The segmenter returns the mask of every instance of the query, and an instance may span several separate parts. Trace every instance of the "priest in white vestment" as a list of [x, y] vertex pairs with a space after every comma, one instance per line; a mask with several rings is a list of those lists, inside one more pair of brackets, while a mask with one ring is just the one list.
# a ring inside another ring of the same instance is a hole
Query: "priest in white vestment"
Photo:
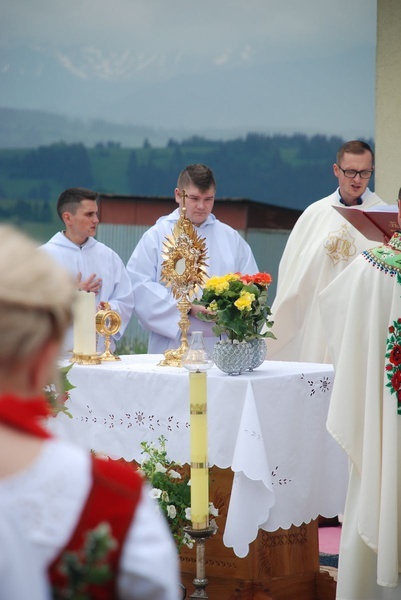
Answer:
[[[161, 283], [162, 249], [166, 236], [170, 235], [180, 216], [179, 207], [170, 214], [159, 219], [141, 238], [127, 264], [127, 268], [134, 291], [135, 306], [134, 311], [142, 327], [149, 332], [148, 353], [155, 354], [163, 353], [168, 349], [179, 348], [181, 341], [181, 332], [178, 324], [180, 317], [176, 300], [169, 289]], [[254, 274], [259, 271], [250, 247], [237, 231], [217, 219], [212, 213], [215, 198], [216, 186], [212, 171], [204, 165], [195, 164], [187, 166], [179, 176], [175, 193], [175, 200], [181, 208], [182, 202], [182, 189], [186, 192], [186, 216], [195, 227], [197, 235], [206, 240], [208, 276], [220, 276], [233, 272], [240, 272], [244, 274]], [[205, 310], [202, 306], [193, 305], [189, 314], [190, 324], [188, 335], [197, 330], [203, 331], [207, 350], [211, 352], [217, 339], [212, 332], [213, 323], [201, 321], [196, 314]]]
[[[337, 600], [393, 600], [401, 598], [401, 422], [401, 233], [396, 232], [387, 245], [365, 251], [319, 295], [319, 303], [330, 354], [335, 368], [335, 377], [327, 424], [329, 431], [350, 457], [351, 470], [341, 538], [337, 590]], [[398, 221], [401, 229], [401, 210], [399, 206]]]
[[332, 207], [357, 205], [362, 209], [385, 203], [379, 197], [368, 189], [369, 178], [373, 172], [374, 155], [368, 144], [358, 141], [351, 141], [343, 145], [337, 153], [337, 162], [333, 165], [334, 172], [339, 182], [339, 188], [329, 196], [310, 205], [299, 218], [288, 239], [279, 267], [277, 293], [271, 308], [276, 340], [267, 339], [269, 359], [276, 360], [324, 363], [330, 362], [318, 308], [318, 294], [365, 249], [375, 246], [376, 242], [367, 239]]

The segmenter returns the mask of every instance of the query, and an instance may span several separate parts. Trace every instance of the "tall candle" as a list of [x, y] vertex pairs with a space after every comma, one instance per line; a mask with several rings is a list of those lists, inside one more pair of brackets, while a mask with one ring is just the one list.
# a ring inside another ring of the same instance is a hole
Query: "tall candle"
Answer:
[[206, 372], [191, 372], [189, 375], [190, 399], [190, 450], [191, 472], [191, 515], [192, 527], [195, 529], [202, 529], [208, 527], [209, 523], [209, 484], [208, 461], [207, 416], [207, 377]]
[[78, 291], [73, 309], [74, 321], [73, 319], [74, 339], [74, 346], [73, 350], [74, 354], [89, 355], [96, 355], [96, 313], [95, 294], [92, 292]]

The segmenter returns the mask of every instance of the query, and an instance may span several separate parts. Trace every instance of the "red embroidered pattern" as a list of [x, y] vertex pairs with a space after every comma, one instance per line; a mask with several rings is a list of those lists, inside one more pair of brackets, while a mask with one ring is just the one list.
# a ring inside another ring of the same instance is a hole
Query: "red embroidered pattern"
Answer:
[[401, 416], [401, 318], [398, 318], [388, 329], [387, 346], [385, 355], [387, 360], [385, 369], [388, 381], [386, 385], [390, 390], [391, 394], [396, 394], [397, 398], [397, 413]]

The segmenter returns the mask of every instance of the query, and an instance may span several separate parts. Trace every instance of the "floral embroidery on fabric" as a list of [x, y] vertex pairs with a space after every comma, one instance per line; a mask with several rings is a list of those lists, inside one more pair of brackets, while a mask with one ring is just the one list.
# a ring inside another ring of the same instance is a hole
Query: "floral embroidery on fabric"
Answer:
[[[274, 470], [271, 471], [272, 480], [272, 484], [273, 486], [275, 482], [282, 486], [290, 484], [293, 481], [289, 478], [284, 478], [279, 476], [279, 466], [276, 466]], [[273, 479], [276, 478], [277, 476], [277, 479]]]
[[388, 244], [373, 248], [362, 252], [362, 256], [374, 267], [391, 276], [401, 273], [401, 254], [399, 250], [400, 240], [400, 233], [395, 232]]
[[87, 404], [86, 408], [89, 416], [82, 415], [75, 418], [81, 422], [95, 424], [102, 428], [104, 426], [110, 429], [121, 427], [124, 429], [134, 429], [138, 432], [144, 428], [154, 431], [159, 430], [161, 433], [175, 429], [189, 428], [189, 421], [176, 420], [174, 416], [170, 415], [164, 419], [156, 418], [155, 414], [146, 414], [142, 411], [137, 411], [134, 413], [125, 413], [119, 416], [110, 413], [100, 419], [93, 415], [93, 410], [92, 406]]
[[310, 390], [309, 396], [311, 397], [315, 395], [319, 390], [323, 394], [331, 390], [331, 382], [327, 376], [323, 376], [322, 378], [314, 379], [306, 379], [305, 374], [302, 373], [300, 379], [306, 381], [308, 386]]
[[88, 586], [92, 584], [98, 585], [102, 585], [112, 577], [112, 573], [107, 562], [107, 558], [110, 551], [116, 546], [116, 542], [112, 536], [110, 527], [108, 523], [101, 523], [93, 530], [87, 532], [84, 545], [79, 552], [64, 552], [60, 562], [59, 570], [66, 578], [67, 582], [64, 588], [53, 588], [53, 600], [90, 600], [88, 593]]
[[[386, 374], [388, 382], [386, 385], [390, 390], [391, 394], [396, 394], [397, 398], [397, 413], [401, 416], [401, 316], [389, 326], [388, 331], [386, 354]], [[401, 278], [398, 273], [397, 277], [399, 285], [401, 283]]]

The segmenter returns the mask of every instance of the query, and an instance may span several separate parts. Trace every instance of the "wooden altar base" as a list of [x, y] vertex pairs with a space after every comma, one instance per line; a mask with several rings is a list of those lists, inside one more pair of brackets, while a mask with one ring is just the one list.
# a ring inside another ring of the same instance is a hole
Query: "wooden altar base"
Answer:
[[[318, 524], [317, 520], [286, 530], [280, 529], [274, 532], [266, 532], [260, 529], [256, 540], [249, 546], [249, 554], [244, 558], [238, 558], [231, 549], [224, 546], [222, 539], [227, 513], [233, 476], [231, 469], [220, 469], [213, 467], [211, 471], [210, 490], [210, 499], [219, 510], [217, 521], [219, 529], [216, 535], [206, 541], [205, 546], [207, 587], [205, 592], [210, 600], [335, 600], [336, 582], [329, 569], [319, 567]], [[196, 550], [183, 547], [180, 557], [182, 582], [187, 589], [187, 600], [195, 590], [193, 583], [196, 572]]]

